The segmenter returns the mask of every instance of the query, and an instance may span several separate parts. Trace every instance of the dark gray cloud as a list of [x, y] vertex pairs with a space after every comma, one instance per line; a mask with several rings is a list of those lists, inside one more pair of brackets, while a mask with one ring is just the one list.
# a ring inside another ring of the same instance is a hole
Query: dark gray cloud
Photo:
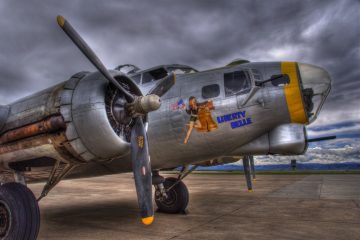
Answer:
[[282, 0], [274, 1], [189, 1], [124, 1], [112, 0], [104, 1], [90, 0], [56, 1], [25, 0], [21, 1], [0, 1], [0, 103], [7, 103], [19, 97], [65, 80], [74, 73], [83, 70], [94, 69], [56, 25], [55, 17], [58, 13], [64, 15], [78, 30], [94, 49], [109, 68], [125, 63], [132, 63], [144, 68], [163, 63], [179, 63], [186, 64], [202, 69], [224, 65], [235, 58], [246, 58], [252, 61], [292, 60], [312, 63], [325, 67], [330, 73], [334, 81], [332, 94], [325, 106], [325, 116], [340, 108], [350, 114], [356, 111], [360, 115], [357, 100], [360, 88], [360, 2], [355, 0], [311, 1], [307, 0], [289, 1]]

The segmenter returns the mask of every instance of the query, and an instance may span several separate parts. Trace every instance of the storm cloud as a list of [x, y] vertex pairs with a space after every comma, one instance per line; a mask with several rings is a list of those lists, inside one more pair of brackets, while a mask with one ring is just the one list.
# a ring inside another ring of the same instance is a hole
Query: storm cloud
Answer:
[[21, 97], [68, 79], [74, 73], [84, 70], [95, 70], [92, 66], [58, 27], [55, 19], [58, 14], [65, 16], [86, 40], [104, 62], [109, 69], [121, 64], [129, 63], [145, 68], [160, 64], [177, 63], [190, 65], [200, 70], [224, 65], [237, 58], [243, 58], [252, 61], [276, 61], [289, 60], [316, 64], [328, 70], [333, 80], [332, 91], [317, 122], [314, 127], [341, 123], [343, 121], [360, 121], [360, 110], [358, 100], [360, 91], [360, 1], [353, 0], [314, 1], [310, 0], [242, 1], [237, 0], [231, 1], [128, 1], [110, 0], [104, 1], [90, 0], [54, 1], [25, 0], [21, 1], [0, 1], [0, 104], [6, 104]]

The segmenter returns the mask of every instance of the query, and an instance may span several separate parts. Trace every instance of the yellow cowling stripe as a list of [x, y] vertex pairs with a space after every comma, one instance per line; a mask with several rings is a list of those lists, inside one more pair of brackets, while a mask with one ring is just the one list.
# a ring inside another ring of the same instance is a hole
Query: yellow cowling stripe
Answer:
[[301, 88], [298, 75], [297, 68], [297, 62], [281, 62], [281, 70], [282, 74], [287, 74], [290, 79], [290, 83], [284, 87], [284, 92], [286, 99], [291, 121], [293, 123], [300, 123], [304, 124], [309, 123], [305, 111], [304, 104], [301, 92]]

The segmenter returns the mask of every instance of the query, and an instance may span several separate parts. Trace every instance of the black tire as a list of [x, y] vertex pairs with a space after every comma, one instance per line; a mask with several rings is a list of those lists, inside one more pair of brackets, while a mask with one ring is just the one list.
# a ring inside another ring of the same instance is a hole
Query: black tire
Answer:
[[17, 183], [6, 183], [0, 187], [0, 239], [9, 240], [36, 240], [39, 231], [40, 223], [40, 213], [38, 204], [36, 199], [33, 193], [25, 186], [21, 184]]
[[[184, 212], [189, 202], [189, 193], [187, 188], [185, 184], [181, 181], [169, 191], [167, 192], [168, 198], [163, 200], [157, 199], [155, 197], [155, 201], [160, 212], [175, 214]], [[169, 177], [171, 178], [166, 178], [164, 184], [165, 189], [169, 189], [177, 180], [177, 178], [175, 178]]]

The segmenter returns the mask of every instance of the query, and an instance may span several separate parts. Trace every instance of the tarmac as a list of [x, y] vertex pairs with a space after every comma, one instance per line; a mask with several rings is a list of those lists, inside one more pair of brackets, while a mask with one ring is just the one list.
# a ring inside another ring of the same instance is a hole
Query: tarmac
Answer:
[[[327, 240], [331, 239], [344, 240], [360, 239], [360, 175], [353, 174], [333, 175], [259, 175], [254, 185], [254, 192], [247, 192], [243, 175], [225, 174], [193, 174], [187, 177], [184, 181], [190, 191], [190, 202], [188, 208], [188, 214], [169, 214], [155, 213], [155, 222], [150, 226], [145, 226], [140, 223], [135, 189], [132, 174], [115, 175], [88, 179], [62, 181], [40, 204], [42, 223], [38, 239], [44, 240], [61, 239], [91, 240], [100, 239], [158, 239], [174, 240], [193, 239], [206, 239], [210, 240], [221, 239], [306, 239]], [[38, 195], [42, 189], [42, 184], [32, 184], [28, 186]]]

